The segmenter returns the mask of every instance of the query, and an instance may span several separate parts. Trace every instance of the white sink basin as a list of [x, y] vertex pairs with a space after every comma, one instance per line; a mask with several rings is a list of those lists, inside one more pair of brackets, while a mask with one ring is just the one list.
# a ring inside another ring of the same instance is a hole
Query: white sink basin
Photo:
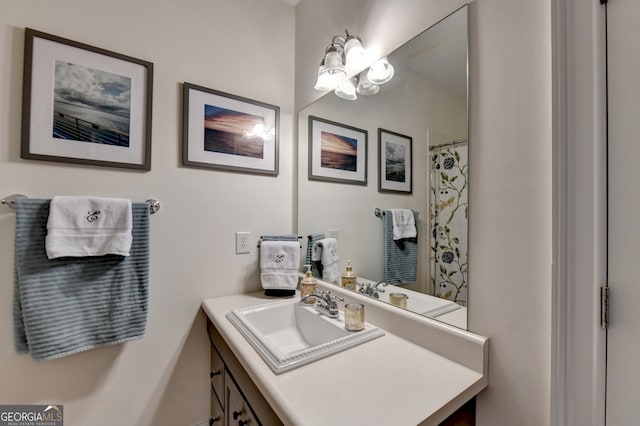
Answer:
[[332, 319], [317, 312], [312, 305], [308, 306], [301, 305], [298, 298], [289, 300], [265, 304], [248, 308], [233, 310], [225, 316], [236, 327], [263, 359], [276, 375], [310, 363], [384, 335], [383, 331], [366, 323], [363, 331], [349, 331], [344, 328], [344, 318], [342, 312], [338, 318]]

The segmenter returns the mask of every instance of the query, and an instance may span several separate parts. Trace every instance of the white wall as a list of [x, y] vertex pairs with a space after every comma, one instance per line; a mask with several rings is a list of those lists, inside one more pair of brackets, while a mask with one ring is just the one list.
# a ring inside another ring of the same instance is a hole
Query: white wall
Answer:
[[[162, 202], [161, 212], [152, 216], [150, 302], [147, 332], [143, 340], [90, 351], [46, 363], [34, 363], [29, 357], [14, 354], [12, 342], [12, 290], [14, 213], [0, 208], [0, 403], [64, 403], [66, 425], [187, 425], [209, 417], [209, 352], [204, 319], [198, 308], [204, 298], [259, 289], [256, 237], [266, 233], [288, 233], [292, 231], [293, 148], [294, 8], [279, 1], [249, 0], [153, 0], [134, 1], [60, 0], [50, 2], [2, 2], [0, 24], [0, 197], [15, 193], [46, 198], [58, 194], [88, 194], [144, 200], [153, 196]], [[149, 173], [24, 160], [20, 159], [21, 93], [24, 27], [29, 27], [153, 62], [155, 66], [154, 80], [152, 169]], [[186, 81], [280, 106], [280, 176], [270, 177], [185, 168], [180, 165], [181, 132], [181, 83]], [[234, 231], [252, 231], [252, 254], [234, 255]]]
[[[519, 424], [535, 426], [548, 424], [550, 419], [551, 263], [551, 93], [551, 1], [529, 1], [475, 0], [470, 7], [470, 137], [469, 330], [490, 337], [490, 385], [477, 399], [477, 425]], [[387, 52], [432, 24], [464, 2], [362, 0], [346, 7], [339, 1], [304, 0], [296, 9], [296, 106], [303, 107], [319, 96], [312, 89], [315, 70], [329, 35], [346, 28], [368, 40], [386, 40]]]

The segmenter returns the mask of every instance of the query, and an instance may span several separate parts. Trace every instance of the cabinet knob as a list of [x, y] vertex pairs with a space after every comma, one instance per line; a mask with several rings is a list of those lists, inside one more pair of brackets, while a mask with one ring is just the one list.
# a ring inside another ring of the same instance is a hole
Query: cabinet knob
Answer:
[[220, 417], [215, 417], [217, 418], [210, 418], [209, 420], [209, 424], [210, 426], [215, 424], [219, 422], [220, 421]]
[[242, 413], [241, 409], [240, 411], [235, 411], [232, 413], [233, 419], [233, 420], [237, 420], [238, 418]]
[[219, 371], [211, 371], [210, 374], [210, 378], [212, 378], [216, 376], [217, 375], [221, 374], [221, 373], [220, 369]]

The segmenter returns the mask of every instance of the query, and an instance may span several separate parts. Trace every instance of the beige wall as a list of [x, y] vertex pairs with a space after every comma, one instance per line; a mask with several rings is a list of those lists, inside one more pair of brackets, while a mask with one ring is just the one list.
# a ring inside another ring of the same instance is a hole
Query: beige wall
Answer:
[[[470, 7], [470, 139], [469, 330], [490, 337], [490, 386], [479, 396], [477, 408], [478, 425], [518, 424], [536, 426], [550, 422], [551, 276], [551, 13], [551, 1], [529, 1], [475, 0]], [[319, 96], [312, 88], [320, 56], [331, 35], [345, 28], [360, 35], [366, 43], [384, 43], [383, 52], [388, 52], [450, 12], [464, 2], [362, 0], [345, 5], [339, 0], [303, 0], [296, 9], [296, 106], [303, 107]]]
[[[199, 314], [199, 304], [204, 298], [259, 289], [256, 237], [264, 233], [291, 233], [293, 204], [292, 143], [294, 91], [294, 8], [279, 1], [249, 0], [171, 0], [137, 1], [59, 0], [55, 1], [2, 1], [0, 17], [0, 197], [15, 193], [44, 198], [59, 194], [97, 195], [144, 200], [151, 197], [161, 200], [162, 210], [152, 217], [150, 303], [147, 332], [143, 340], [86, 352], [49, 362], [35, 363], [27, 356], [15, 355], [12, 343], [12, 291], [14, 214], [0, 208], [0, 403], [63, 403], [68, 425], [189, 425], [209, 417], [209, 354], [203, 315]], [[24, 26], [154, 62], [154, 79], [152, 171], [145, 173], [19, 159]], [[280, 176], [266, 177], [180, 167], [181, 84], [183, 80], [280, 106]], [[247, 255], [234, 255], [234, 231], [252, 231], [252, 252]]]

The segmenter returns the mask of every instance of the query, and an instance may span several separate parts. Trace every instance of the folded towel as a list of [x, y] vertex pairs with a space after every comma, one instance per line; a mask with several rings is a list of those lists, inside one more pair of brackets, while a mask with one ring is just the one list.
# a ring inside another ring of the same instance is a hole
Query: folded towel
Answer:
[[296, 236], [296, 241], [262, 241], [260, 248], [260, 257], [261, 281], [263, 289], [268, 290], [278, 289], [287, 290], [295, 290], [298, 282], [298, 271], [300, 259], [300, 246]]
[[337, 284], [340, 277], [338, 244], [336, 238], [325, 238], [314, 243], [312, 251], [312, 260], [322, 262], [322, 279], [329, 282]]
[[109, 254], [128, 256], [130, 251], [132, 240], [132, 223], [131, 200], [93, 197], [58, 196], [51, 200], [47, 225], [46, 250], [49, 259], [64, 257], [102, 256]]
[[308, 236], [307, 251], [305, 260], [305, 264], [311, 264], [311, 269], [312, 275], [315, 277], [322, 278], [322, 265], [320, 261], [315, 261], [312, 259], [313, 251], [313, 247], [316, 242], [320, 240], [325, 238], [325, 235], [321, 233], [322, 234], [312, 234]]
[[133, 239], [129, 257], [109, 255], [100, 257], [72, 257], [51, 260], [46, 257], [45, 246], [46, 225], [49, 214], [49, 200], [30, 199], [17, 200], [16, 207], [13, 311], [14, 325], [14, 345], [18, 353], [30, 353], [34, 360], [49, 360], [98, 347], [125, 342], [143, 337], [145, 331], [148, 308], [149, 258], [149, 207], [147, 203], [133, 203]]
[[[417, 278], [417, 263], [418, 256], [417, 233], [415, 237], [395, 240], [393, 220], [393, 216], [390, 211], [386, 211], [383, 220], [383, 266], [384, 280], [389, 284], [393, 285], [403, 283], [415, 282]], [[412, 212], [414, 219], [414, 223], [418, 223], [418, 212]]]
[[413, 238], [417, 236], [416, 224], [413, 211], [409, 209], [391, 209], [393, 228], [393, 239], [398, 240], [406, 238]]

